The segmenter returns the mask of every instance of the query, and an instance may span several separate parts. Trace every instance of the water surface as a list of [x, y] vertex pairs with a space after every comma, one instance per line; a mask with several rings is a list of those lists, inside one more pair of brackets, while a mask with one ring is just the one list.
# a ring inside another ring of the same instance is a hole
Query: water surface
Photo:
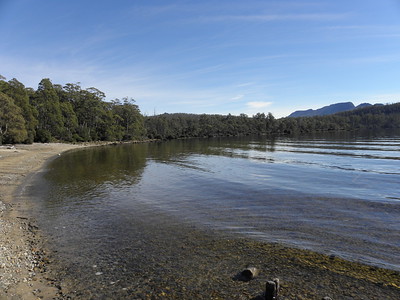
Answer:
[[[154, 259], [138, 250], [151, 247], [150, 228], [168, 228], [170, 223], [209, 228], [238, 236], [243, 236], [269, 242], [277, 242], [329, 254], [333, 254], [355, 261], [400, 270], [400, 195], [399, 191], [400, 173], [400, 137], [392, 134], [384, 137], [349, 135], [270, 139], [259, 137], [181, 140], [162, 143], [138, 144], [101, 147], [76, 151], [63, 155], [51, 163], [39, 188], [34, 192], [37, 196], [37, 214], [41, 226], [49, 237], [53, 249], [74, 268], [85, 266], [90, 271], [86, 276], [96, 278], [109, 274], [109, 281], [116, 280], [114, 274], [129, 276], [129, 272], [139, 272], [137, 260], [150, 265]], [[166, 254], [160, 250], [159, 257]]]

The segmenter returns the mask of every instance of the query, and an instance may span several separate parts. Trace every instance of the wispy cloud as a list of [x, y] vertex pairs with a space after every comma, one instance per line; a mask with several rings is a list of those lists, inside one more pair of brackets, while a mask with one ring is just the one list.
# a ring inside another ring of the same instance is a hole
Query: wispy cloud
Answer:
[[[12, 56], [0, 56], [1, 75], [5, 76], [8, 80], [14, 77], [23, 83], [28, 87], [36, 88], [41, 79], [46, 78], [50, 78], [54, 84], [60, 84], [73, 83], [78, 81], [82, 83], [82, 87], [84, 88], [93, 86], [105, 92], [108, 97], [112, 98], [128, 96], [137, 96], [132, 93], [133, 87], [139, 86], [145, 86], [153, 80], [144, 68], [133, 74], [127, 70], [119, 69], [115, 71], [108, 70], [98, 64], [80, 60], [76, 61], [67, 60], [63, 61], [37, 60]], [[149, 88], [149, 92], [153, 90]]]
[[[177, 73], [174, 77], [177, 79], [182, 78], [186, 78], [194, 76], [202, 75], [216, 72], [221, 70], [226, 66], [223, 64], [220, 64], [216, 65], [208, 66], [201, 68], [199, 68], [187, 71], [183, 71], [179, 73]], [[169, 78], [172, 78], [170, 75]]]
[[255, 63], [272, 61], [276, 61], [284, 59], [293, 58], [300, 56], [299, 54], [276, 54], [274, 55], [266, 55], [262, 56], [246, 57], [242, 58], [238, 63], [242, 64], [243, 62], [244, 64], [251, 63]]
[[369, 39], [374, 38], [372, 39], [387, 38], [400, 38], [400, 25], [336, 25], [334, 26], [329, 26], [323, 27], [324, 30], [328, 30], [331, 33], [335, 33], [339, 39], [343, 40], [356, 39]]
[[271, 103], [273, 102], [265, 102], [259, 101], [257, 102], [247, 102], [246, 104], [248, 108], [255, 109], [260, 109], [268, 107], [273, 104]]
[[400, 26], [396, 25], [337, 25], [333, 26], [329, 26], [325, 27], [326, 29], [335, 30], [365, 30], [369, 31], [374, 30], [381, 30], [385, 31], [390, 30], [400, 30]]
[[80, 63], [76, 64], [70, 61], [62, 62], [35, 60], [9, 56], [0, 56], [0, 62], [2, 75], [10, 79], [14, 77], [18, 79], [28, 87], [36, 88], [41, 79], [46, 78], [50, 78], [55, 83], [63, 84], [69, 82], [74, 82], [78, 81], [83, 82], [93, 82], [95, 75], [98, 76], [101, 71], [95, 66], [90, 64]]
[[238, 95], [232, 98], [231, 99], [231, 100], [236, 101], [241, 99], [245, 96], [243, 95]]
[[324, 13], [314, 13], [304, 14], [298, 13], [300, 14], [274, 14], [240, 15], [226, 15], [201, 17], [200, 20], [206, 22], [223, 22], [227, 21], [250, 22], [263, 22], [286, 21], [328, 21], [344, 19], [349, 17], [351, 15], [348, 13], [338, 13], [334, 14]]
[[400, 55], [396, 54], [388, 54], [386, 55], [366, 56], [364, 57], [350, 58], [349, 57], [348, 62], [356, 64], [379, 64], [384, 63], [399, 62], [400, 60]]
[[333, 58], [322, 56], [323, 55], [310, 58], [307, 61], [309, 68], [314, 67], [319, 67], [323, 65], [328, 68], [347, 68], [357, 66], [370, 66], [386, 64], [399, 63], [400, 61], [400, 54], [394, 54], [390, 53], [386, 54], [367, 55], [363, 55], [355, 56], [351, 53], [344, 53], [343, 56], [338, 56]]
[[236, 86], [240, 88], [241, 87], [247, 87], [255, 84], [255, 82], [246, 82], [244, 83], [239, 84]]

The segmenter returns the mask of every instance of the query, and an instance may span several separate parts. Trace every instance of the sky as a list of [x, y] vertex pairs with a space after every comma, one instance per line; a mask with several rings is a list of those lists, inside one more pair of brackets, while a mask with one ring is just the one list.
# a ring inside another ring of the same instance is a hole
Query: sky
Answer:
[[334, 103], [351, 101], [356, 105], [363, 103], [392, 103], [400, 101], [400, 0], [288, 0], [270, 1], [204, 0], [200, 1], [108, 0], [0, 0], [0, 74], [8, 80], [15, 78], [27, 86], [36, 89], [42, 78], [50, 78], [54, 84], [79, 83], [84, 88], [94, 87], [104, 92], [108, 101], [116, 98], [133, 97], [144, 115], [179, 112], [202, 114], [246, 114], [251, 116], [259, 112], [270, 112], [276, 117], [284, 117], [296, 110], [317, 108]]

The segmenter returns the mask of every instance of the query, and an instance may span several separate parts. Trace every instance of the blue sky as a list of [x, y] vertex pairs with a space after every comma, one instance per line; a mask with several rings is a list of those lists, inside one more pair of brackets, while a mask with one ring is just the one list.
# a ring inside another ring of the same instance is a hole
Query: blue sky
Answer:
[[338, 102], [351, 101], [356, 105], [363, 102], [391, 103], [400, 101], [400, 0], [354, 0], [316, 1], [310, 0], [274, 1], [234, 0], [170, 1], [134, 0], [130, 1], [46, 0], [0, 0], [0, 74], [9, 79], [14, 77], [29, 87], [36, 88], [42, 78], [49, 78], [59, 84], [80, 82], [83, 88], [95, 87], [106, 93], [108, 100], [126, 97], [134, 98], [143, 113], [149, 115], [167, 112], [234, 114], [246, 113], [250, 116], [258, 112], [271, 112], [277, 117], [283, 117], [298, 109], [316, 108]]

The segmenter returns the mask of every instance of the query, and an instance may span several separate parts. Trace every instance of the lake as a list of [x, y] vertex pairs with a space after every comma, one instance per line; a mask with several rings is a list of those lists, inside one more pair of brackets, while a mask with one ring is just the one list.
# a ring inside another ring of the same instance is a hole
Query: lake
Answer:
[[[400, 270], [400, 134], [356, 134], [347, 133], [304, 137], [271, 139], [264, 137], [222, 138], [178, 140], [159, 143], [129, 144], [93, 148], [70, 152], [52, 161], [40, 180], [27, 191], [35, 196], [35, 208], [33, 212], [49, 241], [50, 246], [65, 264], [65, 270], [79, 274], [81, 280], [96, 281], [106, 280], [112, 284], [140, 271], [134, 262], [141, 260], [147, 267], [153, 263], [157, 242], [151, 239], [151, 232], [169, 228], [171, 224], [221, 232], [223, 234], [294, 246], [394, 270]], [[175, 235], [164, 239], [179, 239], [179, 232]]]

